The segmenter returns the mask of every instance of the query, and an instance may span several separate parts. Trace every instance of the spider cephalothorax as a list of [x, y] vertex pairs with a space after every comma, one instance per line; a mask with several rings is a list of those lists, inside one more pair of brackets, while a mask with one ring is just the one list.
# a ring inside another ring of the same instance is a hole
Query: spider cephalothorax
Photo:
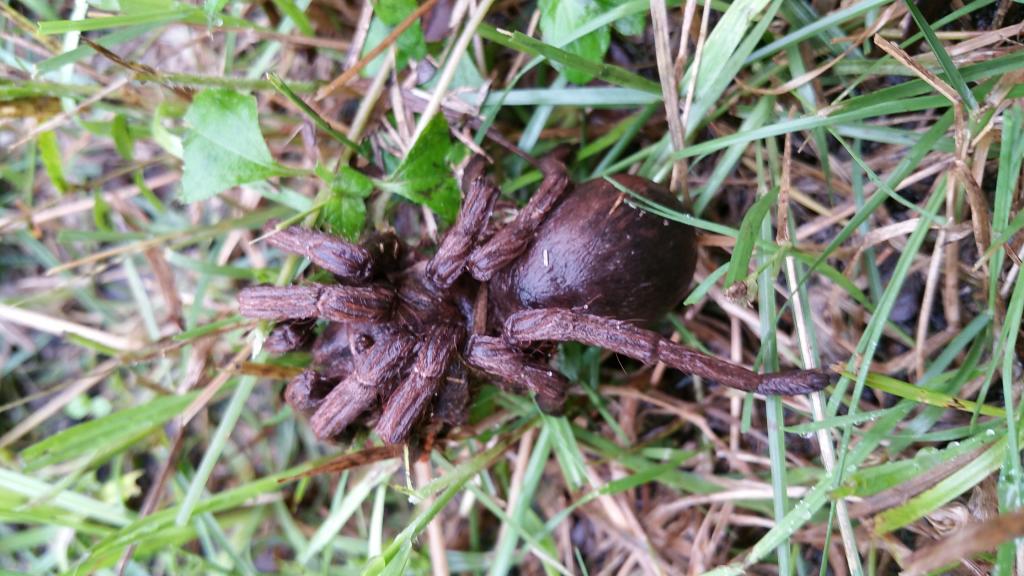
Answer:
[[326, 234], [291, 227], [268, 238], [273, 245], [305, 257], [336, 276], [338, 283], [281, 287], [261, 286], [244, 289], [238, 298], [243, 316], [286, 321], [268, 339], [269, 348], [280, 351], [302, 346], [314, 318], [331, 321], [312, 349], [315, 369], [305, 371], [286, 386], [285, 398], [294, 408], [309, 416], [314, 433], [323, 440], [335, 439], [356, 423], [373, 426], [387, 443], [404, 442], [424, 418], [437, 424], [460, 424], [469, 398], [467, 373], [478, 373], [510, 391], [532, 393], [542, 410], [557, 411], [563, 404], [568, 383], [530, 343], [578, 340], [650, 363], [658, 361], [731, 387], [769, 394], [798, 394], [820, 389], [829, 383], [828, 373], [816, 370], [759, 375], [744, 368], [676, 344], [638, 325], [658, 318], [680, 301], [691, 279], [696, 258], [693, 229], [636, 209], [620, 187], [681, 212], [682, 206], [657, 184], [634, 176], [615, 176], [618, 186], [600, 178], [572, 187], [560, 162], [550, 157], [540, 163], [545, 176], [540, 188], [516, 218], [483, 241], [499, 191], [484, 174], [484, 161], [477, 157], [468, 164], [463, 176], [464, 207], [430, 259], [411, 259], [393, 234], [373, 235], [357, 246]]

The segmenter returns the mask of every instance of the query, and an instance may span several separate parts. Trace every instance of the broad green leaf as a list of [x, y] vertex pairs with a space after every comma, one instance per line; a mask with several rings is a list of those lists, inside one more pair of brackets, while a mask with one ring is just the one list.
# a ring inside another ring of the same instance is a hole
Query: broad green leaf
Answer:
[[378, 182], [378, 186], [420, 204], [424, 204], [449, 223], [453, 221], [459, 209], [460, 195], [458, 186], [448, 162], [448, 156], [453, 147], [448, 134], [448, 125], [443, 115], [438, 114], [429, 124], [413, 146], [402, 163], [386, 181]]
[[[613, 26], [618, 33], [627, 36], [637, 36], [645, 32], [647, 24], [647, 10], [639, 11], [615, 20]], [[632, 4], [634, 0], [598, 0], [598, 3], [602, 6], [603, 10], [608, 11], [627, 4]]]
[[332, 177], [323, 179], [331, 186], [333, 192], [360, 198], [368, 198], [373, 191], [373, 182], [370, 178], [358, 171], [348, 166], [342, 166]]
[[417, 8], [417, 3], [413, 0], [377, 0], [373, 2], [374, 8], [374, 14], [378, 16], [385, 25], [392, 26], [397, 26]]
[[288, 173], [288, 171], [274, 162], [260, 131], [255, 97], [224, 89], [209, 89], [198, 94], [185, 115], [189, 128], [184, 139], [184, 169], [181, 200], [187, 203], [206, 199], [230, 187]]
[[[591, 0], [540, 0], [541, 17], [539, 25], [546, 43], [562, 45], [565, 37], [573, 33], [580, 24], [596, 18], [601, 12], [600, 6]], [[608, 28], [601, 28], [563, 46], [564, 50], [591, 61], [601, 62], [610, 44], [610, 33]], [[569, 81], [578, 84], [585, 84], [592, 79], [593, 75], [581, 70], [566, 66], [563, 70]]]
[[331, 232], [352, 241], [357, 240], [364, 227], [366, 212], [364, 199], [372, 193], [374, 187], [371, 179], [351, 167], [345, 166], [341, 167], [337, 174], [333, 174], [319, 165], [316, 169], [317, 175], [330, 187], [331, 195], [321, 210], [321, 214]]
[[[457, 65], [448, 89], [454, 91], [460, 88], [465, 88], [478, 89], [484, 85], [485, 81], [471, 58], [460, 58]], [[435, 90], [437, 85], [440, 80], [441, 74], [433, 74], [429, 80], [421, 85], [426, 90], [431, 91]]]
[[360, 198], [350, 196], [334, 195], [325, 204], [322, 209], [322, 215], [332, 233], [341, 236], [347, 240], [354, 241], [358, 239], [363, 229], [366, 216], [365, 202]]

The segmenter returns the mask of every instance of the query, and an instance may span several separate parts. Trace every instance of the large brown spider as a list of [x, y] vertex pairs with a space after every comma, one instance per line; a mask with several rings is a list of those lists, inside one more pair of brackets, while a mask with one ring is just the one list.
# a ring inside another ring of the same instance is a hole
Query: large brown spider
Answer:
[[[488, 223], [500, 191], [484, 174], [484, 160], [475, 157], [467, 166], [463, 175], [464, 205], [456, 221], [431, 259], [412, 257], [394, 234], [377, 234], [356, 245], [330, 235], [291, 227], [268, 238], [274, 246], [303, 256], [335, 275], [340, 283], [282, 287], [262, 286], [244, 288], [239, 297], [241, 314], [250, 318], [293, 321], [279, 326], [267, 341], [272, 350], [300, 347], [316, 317], [332, 321], [312, 350], [317, 371], [307, 370], [287, 385], [284, 398], [298, 411], [309, 416], [314, 434], [322, 440], [336, 439], [355, 422], [373, 426], [384, 443], [403, 443], [428, 412], [434, 424], [460, 424], [469, 398], [466, 370], [486, 376], [508, 391], [532, 393], [543, 411], [559, 411], [566, 397], [567, 380], [551, 368], [549, 354], [531, 343], [574, 341], [604, 348], [648, 363], [656, 362], [739, 389], [767, 394], [800, 394], [822, 389], [831, 379], [825, 371], [809, 370], [759, 375], [742, 367], [679, 345], [639, 326], [659, 318], [684, 297], [697, 259], [693, 229], [632, 207], [618, 188], [603, 178], [572, 186], [561, 161], [549, 157], [541, 161], [544, 178], [537, 192], [512, 222], [493, 232]], [[621, 175], [614, 178], [623, 187], [680, 212], [684, 208], [658, 185], [636, 176]]]

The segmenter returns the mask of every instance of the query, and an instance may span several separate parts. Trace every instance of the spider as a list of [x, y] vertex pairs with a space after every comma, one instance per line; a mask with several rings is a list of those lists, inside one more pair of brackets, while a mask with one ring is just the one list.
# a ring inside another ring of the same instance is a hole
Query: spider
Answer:
[[[742, 390], [767, 394], [800, 394], [823, 389], [831, 379], [822, 369], [761, 374], [672, 342], [643, 326], [663, 316], [683, 298], [691, 280], [696, 260], [695, 234], [691, 227], [638, 210], [609, 180], [597, 179], [573, 186], [561, 161], [551, 156], [540, 161], [543, 178], [538, 190], [512, 221], [501, 228], [489, 223], [500, 190], [484, 175], [485, 161], [477, 156], [466, 165], [462, 181], [464, 206], [431, 258], [414, 256], [394, 234], [373, 234], [357, 245], [327, 234], [291, 226], [268, 238], [272, 245], [304, 257], [334, 275], [339, 283], [248, 287], [238, 297], [242, 316], [284, 322], [271, 333], [266, 346], [277, 352], [303, 346], [317, 317], [329, 320], [329, 326], [313, 346], [314, 369], [306, 370], [287, 385], [284, 398], [293, 408], [309, 417], [313, 433], [322, 441], [338, 440], [356, 424], [372, 427], [387, 444], [404, 443], [425, 419], [431, 426], [462, 424], [469, 398], [467, 372], [482, 375], [509, 392], [533, 394], [542, 411], [557, 412], [565, 401], [568, 381], [549, 365], [554, 342], [575, 341], [602, 348], [648, 363], [656, 362]], [[656, 183], [634, 176], [614, 176], [620, 185], [659, 204], [682, 212], [684, 207]]]

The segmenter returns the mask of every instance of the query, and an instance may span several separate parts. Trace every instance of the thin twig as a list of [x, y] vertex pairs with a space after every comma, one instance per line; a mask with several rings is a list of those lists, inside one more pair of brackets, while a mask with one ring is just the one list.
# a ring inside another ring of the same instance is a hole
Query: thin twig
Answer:
[[411, 13], [397, 26], [376, 46], [353, 66], [346, 70], [327, 85], [319, 89], [315, 97], [315, 101], [319, 101], [331, 95], [346, 84], [367, 65], [388, 49], [403, 33], [436, 4], [438, 0], [428, 0]]

